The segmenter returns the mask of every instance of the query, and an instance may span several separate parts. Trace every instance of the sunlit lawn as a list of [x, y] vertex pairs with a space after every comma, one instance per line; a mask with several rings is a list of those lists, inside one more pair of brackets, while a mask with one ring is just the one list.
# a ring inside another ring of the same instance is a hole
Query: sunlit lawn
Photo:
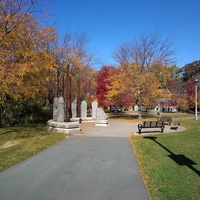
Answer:
[[133, 143], [134, 150], [140, 165], [141, 172], [143, 177], [143, 179], [152, 199], [155, 200], [167, 200], [176, 199], [183, 200], [200, 199], [200, 130], [200, 120], [189, 119], [187, 120], [183, 120], [181, 124], [189, 129], [185, 130], [187, 131], [174, 133], [158, 135], [150, 135], [132, 136], [131, 140]]
[[[183, 132], [156, 135], [156, 134], [136, 136], [131, 137], [135, 153], [139, 162], [142, 175], [144, 181], [150, 195], [153, 200], [164, 200], [177, 199], [182, 200], [195, 199], [195, 200], [199, 199], [200, 193], [200, 155], [199, 157], [200, 149], [200, 120], [188, 119], [184, 118], [180, 124], [184, 126], [188, 129]], [[64, 139], [67, 135], [49, 132], [45, 129], [45, 125], [35, 125], [31, 126], [19, 126], [7, 128], [0, 128], [0, 171], [1, 171], [20, 162], [25, 159], [38, 153], [52, 145]]]
[[25, 126], [18, 126], [6, 128], [0, 128], [0, 171], [1, 171], [20, 162], [25, 159], [38, 153], [52, 145], [64, 139], [66, 136], [65, 134], [55, 133], [50, 132], [46, 130], [45, 125], [31, 125], [27, 126], [23, 125]]

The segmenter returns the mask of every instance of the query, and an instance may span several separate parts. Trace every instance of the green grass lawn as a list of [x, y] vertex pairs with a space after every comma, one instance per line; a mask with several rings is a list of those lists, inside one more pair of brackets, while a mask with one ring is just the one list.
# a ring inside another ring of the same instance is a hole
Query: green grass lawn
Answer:
[[142, 176], [150, 195], [153, 200], [169, 200], [173, 199], [180, 200], [186, 200], [199, 199], [200, 195], [200, 120], [189, 119], [182, 121], [181, 125], [187, 127], [187, 131], [174, 133], [158, 135], [153, 134], [146, 136], [143, 135], [139, 136], [132, 136], [131, 139], [134, 149], [136, 155], [139, 163]]
[[[187, 127], [187, 131], [168, 134], [162, 134], [156, 135], [156, 134], [136, 136], [131, 137], [135, 153], [137, 157], [144, 182], [148, 190], [150, 195], [153, 200], [169, 200], [173, 199], [180, 200], [195, 200], [199, 199], [200, 193], [200, 155], [199, 157], [200, 149], [200, 120], [197, 121], [193, 119], [183, 119], [181, 125]], [[30, 125], [28, 126], [18, 126], [0, 129], [0, 171], [4, 170], [20, 162], [25, 159], [38, 153], [52, 145], [64, 139], [67, 135], [58, 133], [59, 134], [46, 131], [45, 125]]]
[[4, 128], [0, 128], [0, 171], [4, 170], [20, 162], [25, 159], [38, 153], [52, 145], [62, 140], [66, 137], [66, 134], [55, 133], [47, 131], [45, 125], [39, 125], [33, 124], [35, 125], [19, 126]]

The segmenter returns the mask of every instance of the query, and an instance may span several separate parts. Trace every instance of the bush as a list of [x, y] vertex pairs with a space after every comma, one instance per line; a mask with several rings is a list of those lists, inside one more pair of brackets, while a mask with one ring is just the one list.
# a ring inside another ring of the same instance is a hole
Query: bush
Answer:
[[11, 98], [7, 98], [7, 99], [3, 106], [1, 104], [0, 117], [0, 126], [9, 125], [14, 126], [12, 125], [18, 124], [31, 123], [35, 123], [44, 122], [51, 118], [51, 115], [50, 108], [41, 106], [39, 103], [31, 99], [17, 100]]

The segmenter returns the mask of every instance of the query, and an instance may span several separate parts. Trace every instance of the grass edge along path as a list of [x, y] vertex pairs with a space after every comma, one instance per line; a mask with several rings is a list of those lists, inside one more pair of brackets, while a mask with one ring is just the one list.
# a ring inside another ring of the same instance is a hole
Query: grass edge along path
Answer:
[[200, 121], [189, 119], [191, 120], [184, 120], [182, 123], [183, 126], [187, 127], [187, 130], [182, 132], [173, 133], [157, 135], [155, 134], [136, 136], [131, 136], [130, 139], [136, 156], [139, 164], [141, 174], [145, 185], [148, 191], [150, 198], [154, 200], [166, 200], [170, 199], [183, 200], [195, 200], [199, 199], [200, 193], [200, 158], [199, 154], [200, 150]]
[[51, 132], [46, 129], [46, 125], [42, 124], [36, 124], [32, 125], [26, 125], [3, 128], [0, 128], [0, 172], [10, 167], [15, 165], [28, 158], [39, 153], [40, 152], [61, 141], [66, 138], [67, 135], [65, 134]]

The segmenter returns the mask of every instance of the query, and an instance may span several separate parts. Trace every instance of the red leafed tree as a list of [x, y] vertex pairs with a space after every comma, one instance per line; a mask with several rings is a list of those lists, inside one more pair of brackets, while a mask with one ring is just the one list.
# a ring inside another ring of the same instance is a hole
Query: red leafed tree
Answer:
[[[193, 77], [189, 79], [187, 83], [187, 94], [189, 105], [190, 108], [194, 108], [195, 106], [195, 81], [196, 77]], [[199, 107], [200, 92], [200, 88], [198, 84], [198, 106]]]
[[99, 71], [97, 75], [96, 88], [96, 94], [99, 106], [103, 106], [105, 107], [109, 106], [113, 104], [112, 102], [106, 99], [106, 96], [109, 90], [109, 86], [111, 86], [111, 81], [109, 79], [110, 75], [111, 76], [116, 72], [116, 68], [113, 66], [103, 66], [100, 71]]

